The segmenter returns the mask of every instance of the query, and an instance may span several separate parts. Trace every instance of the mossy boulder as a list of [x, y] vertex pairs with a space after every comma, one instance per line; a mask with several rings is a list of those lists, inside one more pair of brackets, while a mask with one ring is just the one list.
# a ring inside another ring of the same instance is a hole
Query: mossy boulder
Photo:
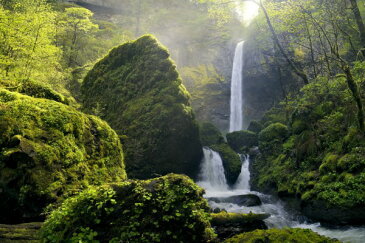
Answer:
[[212, 146], [210, 145], [225, 143], [224, 138], [221, 133], [212, 123], [205, 122], [200, 124], [199, 125], [200, 135], [201, 141], [203, 146]]
[[21, 93], [30, 96], [37, 98], [42, 98], [57, 101], [65, 104], [69, 104], [69, 100], [61, 94], [53, 90], [49, 87], [45, 85], [31, 80], [17, 81], [4, 80], [0, 80], [0, 88], [2, 88], [6, 89], [10, 91]]
[[340, 241], [322, 236], [308, 229], [298, 229], [295, 228], [291, 229], [278, 229], [262, 230], [258, 230], [251, 232], [241, 234], [233, 237], [225, 241], [225, 243], [252, 243], [263, 242], [272, 243], [293, 242], [297, 242], [320, 243], [340, 243]]
[[275, 123], [268, 126], [259, 133], [259, 141], [262, 142], [270, 142], [274, 140], [284, 141], [288, 136], [289, 135], [287, 126], [281, 123]]
[[234, 184], [237, 180], [241, 172], [242, 163], [240, 157], [229, 145], [225, 143], [220, 143], [222, 144], [215, 144], [211, 146], [210, 147], [210, 148], [219, 153], [222, 159], [224, 169], [227, 182], [230, 185], [234, 185]]
[[92, 187], [76, 196], [65, 201], [61, 207], [53, 212], [46, 221], [42, 229], [42, 242], [59, 242], [59, 240], [74, 242], [90, 242], [94, 240], [102, 242], [208, 242], [216, 237], [210, 223], [209, 207], [207, 202], [202, 196], [204, 191], [186, 176], [170, 174], [165, 176], [145, 181], [132, 180], [116, 184], [111, 184], [98, 187]]
[[1, 223], [12, 223], [27, 220], [38, 219], [45, 206], [71, 194], [75, 193], [91, 184], [98, 184], [110, 181], [120, 181], [126, 179], [126, 174], [124, 169], [123, 154], [118, 135], [105, 122], [96, 117], [83, 114], [68, 106], [55, 101], [27, 96], [0, 88], [0, 215]]
[[212, 220], [212, 224], [217, 234], [220, 239], [226, 239], [234, 235], [259, 229], [268, 229], [265, 223], [263, 220], [271, 216], [267, 214], [255, 214], [251, 213], [247, 214], [237, 213], [230, 213], [222, 211], [224, 212], [215, 213], [211, 214]]
[[226, 134], [227, 141], [231, 148], [238, 153], [248, 152], [247, 151], [248, 149], [255, 146], [258, 146], [258, 135], [254, 132], [246, 130], [241, 130], [243, 131], [238, 131]]
[[253, 132], [257, 134], [264, 128], [263, 126], [260, 122], [256, 121], [251, 121], [247, 129], [249, 131]]
[[200, 162], [203, 155], [202, 148], [199, 138], [199, 130], [189, 100], [189, 94], [183, 86], [175, 65], [169, 57], [169, 52], [153, 37], [149, 35], [142, 37], [135, 41], [127, 43], [115, 48], [88, 73], [82, 85], [81, 89], [85, 111], [98, 115], [105, 120], [122, 136], [122, 142], [124, 146], [128, 176], [143, 179], [166, 174], [171, 172], [178, 173], [183, 173], [193, 177], [198, 174]]

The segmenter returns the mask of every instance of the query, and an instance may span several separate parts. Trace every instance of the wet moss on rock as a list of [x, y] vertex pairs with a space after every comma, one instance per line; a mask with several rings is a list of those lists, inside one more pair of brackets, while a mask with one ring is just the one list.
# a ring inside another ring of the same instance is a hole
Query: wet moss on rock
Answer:
[[206, 200], [202, 196], [204, 191], [186, 176], [170, 174], [165, 176], [145, 181], [131, 180], [116, 184], [110, 184], [99, 187], [92, 187], [75, 197], [66, 200], [61, 207], [53, 212], [46, 221], [42, 229], [42, 242], [59, 242], [60, 240], [74, 242], [91, 242], [95, 240], [103, 242], [209, 242], [216, 237], [210, 223], [209, 207]]
[[251, 131], [245, 130], [241, 130], [243, 131], [238, 131], [226, 134], [228, 145], [229, 143], [230, 147], [238, 153], [247, 153], [249, 149], [255, 146], [258, 146], [258, 135], [255, 133]]
[[272, 243], [293, 242], [297, 242], [320, 243], [340, 243], [340, 241], [322, 236], [308, 229], [298, 229], [292, 228], [294, 229], [278, 229], [262, 230], [258, 230], [251, 232], [241, 234], [233, 237], [225, 241], [225, 243], [252, 243], [263, 242]]
[[47, 205], [75, 193], [91, 184], [99, 184], [110, 181], [120, 181], [126, 179], [126, 174], [124, 168], [123, 152], [117, 134], [111, 129], [107, 123], [94, 116], [86, 115], [66, 105], [51, 100], [35, 98], [0, 88], [0, 218], [3, 223], [13, 223], [38, 219]]
[[81, 88], [84, 108], [88, 112], [99, 116], [108, 121], [121, 137], [124, 145], [128, 175], [132, 178], [144, 179], [166, 174], [171, 172], [178, 173], [183, 173], [193, 177], [197, 175], [203, 154], [199, 136], [199, 130], [189, 100], [189, 94], [183, 86], [175, 65], [169, 57], [168, 51], [153, 36], [147, 35], [135, 41], [129, 42], [113, 49], [106, 57], [96, 64], [86, 77]]

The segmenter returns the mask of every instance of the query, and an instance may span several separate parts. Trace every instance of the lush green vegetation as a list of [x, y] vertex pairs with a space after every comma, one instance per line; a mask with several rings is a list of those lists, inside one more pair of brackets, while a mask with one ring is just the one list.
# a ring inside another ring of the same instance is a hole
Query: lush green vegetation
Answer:
[[308, 229], [271, 229], [269, 230], [258, 230], [251, 232], [238, 235], [231, 238], [225, 241], [227, 243], [248, 243], [265, 242], [272, 243], [293, 242], [324, 243], [338, 242], [340, 241], [321, 236], [319, 234], [315, 233]]
[[[308, 204], [318, 208], [336, 208], [338, 212], [333, 212], [329, 215], [308, 212], [312, 217], [324, 220], [342, 222], [361, 222], [364, 215], [361, 211], [365, 204], [364, 188], [364, 137], [358, 126], [356, 108], [351, 96], [346, 87], [345, 77], [336, 77], [331, 79], [321, 78], [303, 88], [301, 95], [287, 103], [282, 103], [280, 107], [274, 109], [267, 114], [263, 121], [268, 126], [259, 133], [260, 150], [262, 154], [257, 160], [254, 167], [259, 174], [254, 183], [263, 190], [274, 190], [282, 194], [288, 194], [295, 195]], [[291, 119], [284, 126], [281, 122], [285, 121], [285, 114], [288, 110], [292, 114]], [[353, 71], [361, 73], [363, 67], [359, 63]], [[362, 92], [364, 92], [362, 82], [358, 82]]]
[[34, 98], [0, 88], [0, 186], [1, 190], [0, 213], [3, 222], [18, 222], [26, 219], [39, 218], [40, 214], [48, 204], [78, 192], [90, 185], [100, 184], [105, 182], [120, 181], [126, 179], [126, 174], [124, 168], [123, 152], [117, 134], [103, 121], [96, 117], [85, 115], [64, 104], [46, 99]]
[[175, 65], [169, 57], [168, 51], [152, 36], [144, 36], [133, 42], [129, 42], [114, 49], [89, 72], [85, 79], [82, 87], [83, 103], [85, 110], [101, 117], [110, 123], [122, 138], [126, 157], [127, 170], [130, 177], [139, 178], [150, 178], [156, 175], [163, 175], [170, 172], [183, 173], [194, 176], [198, 173], [199, 163], [202, 158], [202, 149], [199, 137], [199, 133], [192, 109], [189, 103], [189, 94], [183, 86]]
[[42, 236], [43, 242], [58, 242], [65, 240], [73, 242], [92, 242], [96, 241], [109, 242], [131, 241], [136, 242], [209, 242], [215, 238], [214, 232], [210, 225], [209, 207], [206, 200], [202, 196], [204, 191], [186, 176], [169, 174], [169, 175], [145, 181], [128, 181], [118, 184], [111, 184], [100, 187], [92, 187], [75, 197], [66, 200], [60, 208], [56, 210], [49, 216], [42, 229]]

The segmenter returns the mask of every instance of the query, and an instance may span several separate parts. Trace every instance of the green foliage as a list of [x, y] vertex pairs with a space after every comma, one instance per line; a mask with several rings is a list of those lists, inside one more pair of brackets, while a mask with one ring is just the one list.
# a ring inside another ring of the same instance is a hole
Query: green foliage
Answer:
[[[267, 127], [259, 135], [261, 155], [254, 163], [254, 171], [259, 175], [253, 178], [253, 183], [263, 190], [273, 190], [287, 194], [296, 195], [307, 203], [321, 202], [327, 208], [341, 212], [345, 215], [347, 211], [355, 210], [365, 205], [364, 188], [365, 150], [363, 149], [365, 142], [363, 134], [356, 127], [357, 123], [356, 116], [356, 107], [352, 100], [351, 94], [347, 90], [345, 80], [341, 77], [336, 77], [329, 80], [325, 78], [320, 78], [303, 88], [301, 95], [291, 101], [286, 107], [292, 114], [288, 125], [289, 131], [282, 124], [280, 133], [270, 132], [275, 124]], [[276, 108], [278, 114], [284, 115], [283, 106]], [[362, 214], [357, 214], [353, 219], [360, 220]], [[268, 123], [276, 122], [266, 117]], [[331, 215], [326, 215], [326, 220], [331, 220]], [[359, 86], [364, 88], [362, 80]], [[338, 218], [334, 218], [335, 223], [338, 223]], [[347, 222], [348, 218], [343, 220]]]
[[103, 118], [121, 135], [125, 135], [123, 139], [128, 173], [131, 178], [150, 178], [159, 174], [166, 174], [171, 172], [187, 174], [194, 177], [199, 169], [199, 162], [202, 157], [202, 148], [199, 139], [199, 133], [192, 109], [189, 103], [189, 95], [182, 83], [173, 61], [169, 57], [168, 51], [152, 36], [144, 36], [135, 41], [124, 44], [114, 49], [102, 60], [96, 64], [86, 77], [82, 86], [83, 104], [86, 111], [96, 114]]
[[67, 200], [48, 217], [42, 229], [42, 242], [100, 242], [208, 242], [216, 236], [210, 225], [209, 207], [207, 202], [202, 196], [204, 191], [186, 176], [169, 174], [169, 175], [146, 181], [127, 181], [122, 183], [106, 185], [99, 187], [92, 187], [76, 196]]
[[257, 121], [251, 121], [247, 130], [258, 134], [263, 128], [262, 124], [261, 124]]
[[25, 223], [21, 224], [13, 225], [8, 225], [0, 224], [0, 238], [3, 243], [11, 243], [15, 242], [20, 243], [35, 243], [39, 242], [39, 231], [42, 225], [42, 223]]
[[96, 117], [82, 114], [73, 108], [52, 100], [35, 98], [8, 91], [0, 88], [0, 198], [0, 215], [2, 220], [6, 222], [18, 222], [25, 219], [39, 218], [45, 206], [75, 193], [89, 185], [97, 185], [105, 182], [126, 180], [126, 174], [124, 168], [123, 154], [118, 135], [104, 122]]
[[263, 242], [272, 243], [293, 242], [297, 242], [320, 243], [326, 243], [335, 242], [339, 243], [338, 240], [328, 238], [320, 235], [308, 229], [297, 229], [280, 229], [258, 230], [238, 235], [226, 240], [225, 243], [250, 243]]
[[267, 214], [257, 214], [249, 213], [250, 214], [233, 213], [223, 212], [225, 211], [219, 213], [213, 214], [211, 214], [212, 220], [212, 222], [211, 220], [213, 226], [227, 225], [234, 224], [240, 224], [242, 225], [252, 223], [252, 222], [260, 220], [261, 221], [271, 216]]
[[248, 152], [247, 151], [247, 149], [258, 145], [258, 135], [255, 133], [251, 131], [246, 130], [242, 130], [242, 131], [233, 132], [226, 135], [227, 141], [231, 148], [232, 148], [238, 153]]

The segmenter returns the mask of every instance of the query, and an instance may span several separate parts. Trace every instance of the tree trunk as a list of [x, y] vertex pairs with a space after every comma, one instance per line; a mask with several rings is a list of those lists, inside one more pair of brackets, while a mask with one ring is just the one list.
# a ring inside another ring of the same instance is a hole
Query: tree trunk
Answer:
[[362, 47], [361, 51], [364, 57], [365, 57], [365, 26], [361, 16], [361, 14], [356, 0], [350, 0], [352, 6], [352, 10], [354, 14], [355, 18], [360, 34], [360, 38]]
[[289, 65], [298, 76], [303, 80], [304, 84], [308, 84], [309, 82], [309, 80], [306, 74], [295, 65], [294, 63], [285, 52], [284, 49], [281, 44], [274, 28], [272, 24], [269, 16], [266, 9], [263, 4], [261, 0], [260, 0], [259, 5], [261, 9], [262, 9], [264, 14], [270, 31], [273, 37], [274, 42], [277, 46], [280, 52], [288, 63]]
[[344, 65], [342, 68], [345, 73], [347, 82], [347, 84], [352, 93], [353, 98], [356, 103], [358, 111], [357, 116], [359, 127], [362, 133], [364, 133], [365, 129], [364, 128], [364, 117], [363, 106], [361, 98], [357, 84], [353, 77], [349, 66], [348, 65]]

